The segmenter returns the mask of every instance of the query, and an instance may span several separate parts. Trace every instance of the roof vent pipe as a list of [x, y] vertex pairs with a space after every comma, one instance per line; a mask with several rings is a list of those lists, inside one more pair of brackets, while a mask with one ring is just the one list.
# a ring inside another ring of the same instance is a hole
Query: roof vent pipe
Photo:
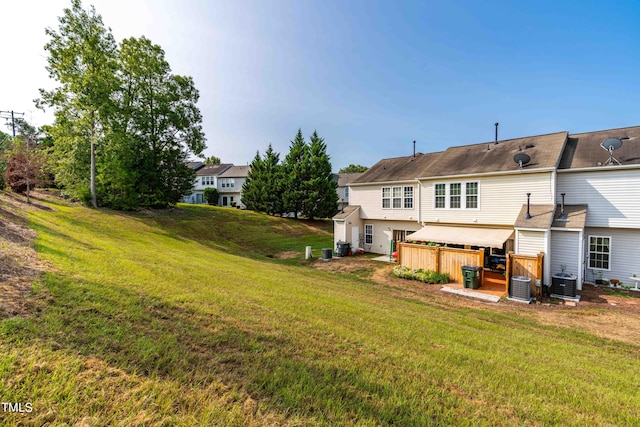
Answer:
[[530, 219], [532, 218], [530, 214], [530, 199], [531, 193], [527, 193], [527, 210], [526, 214], [525, 219]]
[[561, 206], [561, 211], [560, 215], [558, 219], [561, 220], [567, 220], [567, 215], [566, 215], [564, 207], [565, 203], [565, 194], [567, 193], [561, 193], [561, 199], [562, 197]]
[[415, 159], [416, 155], [416, 142], [414, 139], [413, 144], [413, 156]]
[[495, 124], [495, 144], [499, 143], [498, 142], [498, 128], [499, 124], [497, 121]]

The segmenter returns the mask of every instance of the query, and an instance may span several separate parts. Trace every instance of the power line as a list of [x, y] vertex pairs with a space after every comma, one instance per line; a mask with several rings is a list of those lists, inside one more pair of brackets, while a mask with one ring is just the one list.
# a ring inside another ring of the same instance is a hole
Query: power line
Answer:
[[15, 112], [13, 110], [9, 111], [0, 111], [0, 118], [11, 119], [12, 123], [13, 138], [14, 136], [14, 139], [16, 135], [15, 128], [15, 116], [18, 115], [22, 117], [23, 118], [25, 113], [21, 112], [22, 113]]

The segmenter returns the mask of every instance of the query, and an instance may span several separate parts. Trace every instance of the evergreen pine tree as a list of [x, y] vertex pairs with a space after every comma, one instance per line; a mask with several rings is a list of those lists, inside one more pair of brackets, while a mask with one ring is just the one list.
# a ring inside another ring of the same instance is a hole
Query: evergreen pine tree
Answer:
[[266, 212], [270, 214], [283, 213], [284, 211], [283, 194], [283, 180], [282, 165], [280, 164], [279, 153], [274, 151], [270, 143], [269, 146], [264, 156], [262, 163], [264, 170], [263, 176], [265, 184], [264, 191], [264, 195], [266, 207]]
[[264, 168], [263, 161], [258, 150], [250, 165], [250, 169], [248, 173], [242, 189], [242, 202], [249, 210], [253, 210], [259, 212], [266, 212], [266, 206], [264, 198]]
[[308, 153], [308, 146], [305, 141], [300, 128], [295, 138], [291, 143], [290, 150], [285, 159], [283, 167], [284, 177], [283, 181], [284, 185], [283, 198], [285, 212], [293, 212], [296, 219], [299, 213], [303, 211], [303, 204], [306, 198], [305, 193], [306, 189], [304, 183], [308, 180], [310, 176], [309, 172], [310, 160]]
[[337, 205], [338, 197], [336, 190], [337, 185], [332, 176], [332, 167], [329, 156], [326, 152], [326, 145], [323, 138], [319, 137], [315, 130], [311, 137], [308, 148], [309, 166], [309, 178], [304, 182], [305, 192], [305, 199], [303, 203], [303, 214], [309, 218], [324, 218], [333, 216], [336, 212], [338, 207]]

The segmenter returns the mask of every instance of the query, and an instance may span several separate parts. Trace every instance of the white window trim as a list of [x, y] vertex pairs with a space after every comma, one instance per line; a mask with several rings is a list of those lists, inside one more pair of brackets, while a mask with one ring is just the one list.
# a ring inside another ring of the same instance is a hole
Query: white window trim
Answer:
[[[381, 187], [381, 209], [386, 210], [415, 210], [416, 204], [416, 185], [395, 185], [393, 186], [385, 186]], [[412, 188], [412, 203], [413, 207], [409, 208], [405, 208], [405, 188]], [[398, 197], [394, 197], [393, 188], [400, 188], [400, 207], [394, 207], [393, 204], [394, 199], [398, 199]], [[384, 207], [384, 191], [385, 187], [389, 189], [389, 207]]]
[[[374, 236], [374, 228], [373, 224], [365, 224], [364, 227], [364, 244], [373, 246]], [[367, 243], [367, 236], [371, 235], [371, 242], [369, 243]], [[367, 228], [370, 227], [371, 229], [371, 233], [367, 233]]]
[[[404, 209], [411, 210], [415, 208], [415, 187], [412, 185], [405, 185], [407, 186], [402, 186], [402, 208]], [[406, 196], [406, 189], [407, 189], [410, 188], [411, 190], [411, 207], [406, 207], [407, 200], [410, 198]]]
[[[470, 180], [468, 181], [435, 182], [434, 181], [432, 189], [432, 209], [436, 211], [475, 211], [480, 210], [481, 204], [481, 186], [480, 181], [474, 180]], [[467, 183], [477, 183], [477, 207], [473, 208], [466, 207], [467, 199], [466, 187]], [[451, 198], [450, 185], [453, 184], [460, 184], [461, 191], [460, 198], [460, 208], [451, 208]], [[436, 207], [436, 185], [443, 184], [445, 185], [445, 192], [444, 196], [438, 196], [445, 198], [445, 207]]]
[[[587, 265], [590, 270], [603, 271], [611, 271], [611, 266], [613, 257], [612, 254], [613, 253], [612, 248], [612, 236], [596, 235], [589, 235], [587, 239]], [[608, 268], [603, 268], [591, 267], [591, 255], [592, 253], [590, 248], [591, 244], [591, 238], [605, 238], [609, 239], [609, 255]]]

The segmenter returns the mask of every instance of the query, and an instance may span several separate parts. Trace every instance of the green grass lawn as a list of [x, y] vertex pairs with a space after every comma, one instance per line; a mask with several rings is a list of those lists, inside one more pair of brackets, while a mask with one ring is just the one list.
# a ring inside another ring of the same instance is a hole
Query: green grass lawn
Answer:
[[[238, 425], [358, 425], [637, 425], [640, 418], [640, 347], [601, 338], [567, 328], [544, 326], [527, 316], [501, 314], [479, 304], [477, 309], [458, 308], [440, 300], [413, 300], [357, 275], [315, 270], [301, 259], [308, 244], [317, 256], [321, 247], [332, 247], [331, 223], [305, 223], [223, 208], [184, 205], [166, 212], [127, 214], [54, 204], [55, 211], [30, 212], [31, 226], [38, 231], [37, 250], [58, 269], [35, 285], [34, 316], [0, 321], [0, 397], [3, 402], [32, 402], [31, 414], [0, 414], [1, 425], [176, 425], [185, 426]], [[297, 258], [279, 261], [270, 257], [285, 251], [300, 251]]]

